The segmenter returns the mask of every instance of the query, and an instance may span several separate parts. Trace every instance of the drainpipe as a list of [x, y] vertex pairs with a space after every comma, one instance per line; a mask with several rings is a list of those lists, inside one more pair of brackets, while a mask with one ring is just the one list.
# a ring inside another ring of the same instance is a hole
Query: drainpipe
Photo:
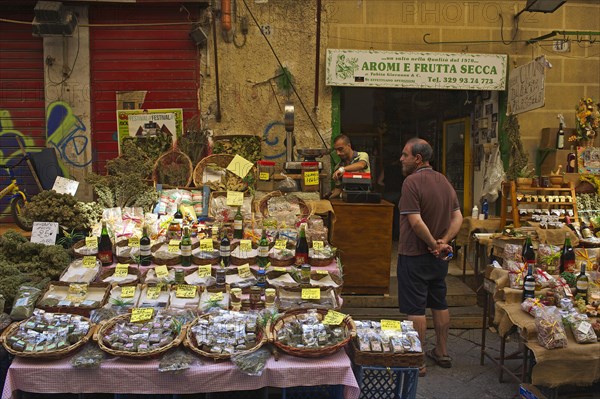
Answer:
[[216, 23], [216, 18], [213, 12], [212, 19], [212, 27], [213, 35], [214, 53], [215, 73], [216, 95], [217, 106], [216, 115], [216, 121], [221, 122], [221, 114], [220, 95], [219, 80], [218, 57], [217, 46]]
[[319, 102], [319, 84], [320, 52], [320, 46], [321, 24], [321, 10], [322, 0], [317, 0], [317, 7], [316, 24], [317, 22], [316, 31], [316, 44], [315, 67], [315, 77], [314, 100], [314, 105], [313, 112], [317, 114]]

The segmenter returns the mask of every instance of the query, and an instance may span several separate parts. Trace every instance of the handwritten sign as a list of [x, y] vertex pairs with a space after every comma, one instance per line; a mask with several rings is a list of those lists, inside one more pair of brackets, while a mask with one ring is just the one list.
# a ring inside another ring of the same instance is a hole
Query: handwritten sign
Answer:
[[34, 222], [33, 225], [30, 241], [34, 243], [38, 243], [46, 245], [55, 245], [56, 239], [58, 232], [59, 227], [58, 223], [54, 222]]
[[513, 114], [514, 115], [533, 110], [544, 106], [545, 100], [545, 59], [542, 55], [542, 57], [526, 64], [510, 70], [508, 81], [508, 100], [507, 115]]
[[75, 195], [78, 187], [79, 183], [78, 181], [71, 180], [57, 175], [52, 189], [58, 193], [63, 194]]
[[382, 319], [380, 323], [381, 323], [381, 329], [384, 330], [401, 330], [401, 322], [396, 320], [394, 320]]
[[214, 248], [212, 239], [201, 239], [200, 242], [200, 250], [203, 252], [212, 252]]
[[178, 253], [179, 251], [180, 240], [175, 240], [173, 239], [169, 241], [168, 246], [168, 252], [171, 253]]
[[121, 298], [133, 298], [135, 294], [136, 288], [135, 286], [123, 286], [121, 289]]
[[152, 286], [154, 287], [148, 287], [146, 292], [146, 296], [147, 298], [152, 300], [156, 299], [160, 296], [161, 288], [157, 286]]
[[313, 241], [313, 249], [317, 251], [323, 250], [324, 249], [324, 245], [323, 241]]
[[238, 155], [236, 155], [227, 167], [227, 171], [228, 170], [243, 179], [249, 172], [253, 166], [253, 163]]
[[159, 278], [164, 278], [168, 277], [168, 271], [167, 266], [163, 265], [159, 266], [156, 266], [155, 269], [156, 276]]
[[238, 273], [239, 277], [243, 278], [247, 278], [251, 276], [252, 275], [249, 264], [244, 264], [246, 265], [239, 266], [238, 269]]
[[130, 322], [140, 322], [147, 321], [152, 319], [154, 313], [154, 309], [152, 308], [133, 308], [131, 313]]
[[327, 275], [330, 273], [326, 270], [322, 270], [318, 269], [317, 271], [316, 269], [316, 274], [321, 275]]
[[203, 278], [211, 276], [212, 268], [210, 265], [206, 265], [202, 266], [199, 266], [198, 269], [198, 276]]
[[185, 285], [178, 285], [176, 291], [176, 297], [179, 298], [194, 298], [196, 294], [196, 291], [197, 287], [192, 285], [187, 285], [183, 284]]
[[269, 173], [267, 172], [260, 172], [259, 175], [259, 180], [264, 181], [268, 181], [269, 179]]
[[307, 300], [319, 300], [321, 296], [321, 292], [319, 288], [303, 288], [301, 294], [301, 298]]
[[287, 245], [287, 239], [277, 239], [275, 243], [275, 248], [281, 250], [286, 249]]
[[136, 237], [132, 237], [128, 239], [128, 246], [131, 248], [139, 248], [140, 246], [140, 238]]
[[287, 268], [285, 267], [274, 267], [273, 270], [279, 272], [287, 272]]
[[115, 268], [114, 275], [114, 277], [125, 277], [128, 275], [128, 271], [129, 265], [127, 264], [122, 264], [118, 263]]
[[94, 237], [86, 237], [85, 240], [85, 245], [87, 248], [94, 249], [98, 248], [98, 241], [97, 237], [93, 236]]
[[209, 297], [211, 301], [221, 301], [225, 298], [224, 297], [222, 292], [216, 292], [218, 293], [214, 293], [210, 294], [210, 297]]
[[251, 240], [246, 239], [242, 239], [241, 241], [240, 239], [240, 249], [241, 251], [248, 252], [252, 250], [252, 247]]
[[306, 186], [317, 185], [319, 184], [319, 172], [317, 171], [306, 171], [302, 174], [304, 174], [304, 183]]
[[82, 266], [85, 268], [93, 268], [96, 266], [97, 262], [96, 256], [84, 256], [82, 260]]
[[343, 321], [346, 316], [347, 315], [333, 310], [329, 310], [323, 320], [323, 324], [332, 325], [340, 325]]
[[243, 192], [233, 191], [227, 191], [226, 205], [229, 206], [242, 206], [243, 204], [244, 194]]

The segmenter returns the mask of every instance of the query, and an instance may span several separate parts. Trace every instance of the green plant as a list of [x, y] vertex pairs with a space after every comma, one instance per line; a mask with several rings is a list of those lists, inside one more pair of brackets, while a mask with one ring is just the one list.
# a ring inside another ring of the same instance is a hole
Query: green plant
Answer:
[[527, 164], [522, 169], [517, 172], [517, 177], [520, 178], [530, 178], [534, 176], [535, 172], [536, 171], [532, 168], [530, 169]]
[[85, 238], [85, 235], [75, 230], [68, 231], [63, 229], [62, 232], [62, 236], [57, 241], [57, 245], [61, 245], [64, 248], [70, 248], [77, 242]]

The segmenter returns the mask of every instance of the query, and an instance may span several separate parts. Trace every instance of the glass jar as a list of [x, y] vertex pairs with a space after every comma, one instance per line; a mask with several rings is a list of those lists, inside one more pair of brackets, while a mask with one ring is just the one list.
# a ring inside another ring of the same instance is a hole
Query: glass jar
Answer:
[[250, 309], [254, 310], [259, 308], [259, 304], [261, 303], [262, 299], [262, 292], [261, 288], [256, 286], [252, 286], [250, 290], [249, 301], [250, 299]]
[[256, 184], [256, 189], [259, 191], [269, 191], [269, 192], [274, 190], [274, 181], [273, 179], [275, 163], [274, 161], [257, 161], [258, 177]]

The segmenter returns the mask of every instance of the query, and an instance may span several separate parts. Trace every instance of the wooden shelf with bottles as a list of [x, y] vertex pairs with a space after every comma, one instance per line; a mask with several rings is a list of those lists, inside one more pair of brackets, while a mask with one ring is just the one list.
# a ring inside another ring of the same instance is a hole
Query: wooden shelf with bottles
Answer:
[[[572, 222], [579, 222], [578, 211], [577, 213], [575, 186], [573, 182], [564, 183], [559, 187], [517, 187], [515, 181], [502, 182], [501, 213], [501, 219], [500, 228], [503, 229], [506, 225], [507, 220], [512, 220], [514, 226], [518, 228], [523, 220], [532, 220], [529, 215], [525, 216], [519, 214], [519, 205], [540, 205], [544, 209], [559, 209], [572, 210]], [[560, 202], [518, 200], [518, 194], [523, 195], [542, 195], [545, 197], [552, 195], [570, 196], [573, 201], [558, 201]]]

